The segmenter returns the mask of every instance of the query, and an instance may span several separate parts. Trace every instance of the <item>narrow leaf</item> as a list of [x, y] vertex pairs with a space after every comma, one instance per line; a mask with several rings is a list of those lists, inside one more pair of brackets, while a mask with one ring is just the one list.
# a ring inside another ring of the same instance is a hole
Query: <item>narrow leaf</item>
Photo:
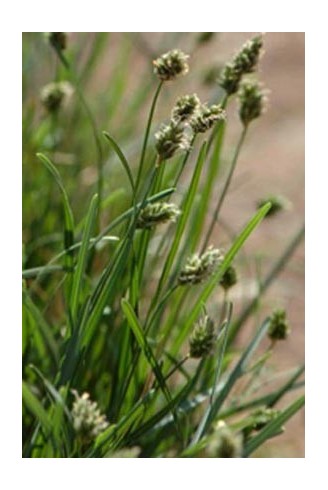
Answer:
[[114, 150], [122, 164], [127, 174], [132, 190], [133, 194], [135, 194], [135, 186], [131, 170], [128, 162], [122, 151], [119, 146], [111, 136], [107, 132], [103, 131], [103, 134]]
[[82, 241], [82, 243], [77, 260], [76, 268], [73, 276], [70, 302], [73, 325], [75, 324], [77, 318], [80, 294], [83, 282], [83, 277], [85, 270], [87, 262], [90, 238], [91, 238], [92, 230], [95, 224], [98, 206], [98, 196], [97, 194], [92, 197], [89, 209], [87, 214], [85, 226]]

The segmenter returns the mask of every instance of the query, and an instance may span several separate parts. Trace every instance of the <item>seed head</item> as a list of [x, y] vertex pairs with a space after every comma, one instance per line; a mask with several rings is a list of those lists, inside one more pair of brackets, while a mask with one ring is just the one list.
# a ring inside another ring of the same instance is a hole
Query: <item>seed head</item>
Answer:
[[210, 247], [201, 255], [195, 254], [188, 258], [184, 267], [180, 272], [178, 279], [179, 284], [183, 285], [186, 284], [197, 284], [202, 282], [208, 279], [215, 271], [218, 264], [223, 261], [223, 257], [222, 252], [218, 249]]
[[225, 424], [225, 422], [221, 421], [218, 423], [218, 427], [211, 438], [210, 442], [208, 446], [207, 451], [209, 457], [224, 458], [238, 458], [242, 457], [242, 449], [243, 445], [242, 436], [233, 432], [231, 428]]
[[204, 103], [195, 113], [190, 120], [190, 125], [194, 133], [195, 134], [199, 133], [203, 133], [212, 128], [216, 122], [220, 120], [224, 120], [226, 116], [224, 111], [220, 105], [213, 105], [209, 107]]
[[105, 416], [101, 414], [96, 402], [91, 402], [89, 393], [84, 393], [80, 396], [74, 389], [73, 393], [76, 399], [73, 405], [72, 412], [73, 422], [73, 426], [76, 432], [84, 443], [90, 442], [108, 427], [108, 423]]
[[238, 91], [239, 85], [242, 77], [242, 73], [236, 69], [233, 63], [227, 63], [223, 68], [218, 82], [221, 87], [226, 91], [228, 95], [232, 95]]
[[290, 332], [290, 328], [286, 318], [286, 314], [285, 310], [277, 310], [272, 313], [270, 319], [270, 323], [268, 331], [268, 335], [273, 341], [280, 340], [286, 340]]
[[148, 229], [155, 227], [156, 225], [170, 221], [171, 222], [175, 222], [181, 213], [179, 209], [175, 204], [171, 203], [162, 202], [150, 203], [145, 206], [140, 213], [137, 223], [137, 228]]
[[61, 82], [53, 82], [46, 85], [41, 89], [40, 98], [42, 103], [46, 109], [50, 112], [54, 112], [58, 111], [65, 97], [69, 97], [72, 93], [73, 89], [70, 83], [66, 81]]
[[214, 323], [206, 314], [195, 326], [193, 331], [189, 340], [190, 350], [190, 357], [195, 358], [199, 358], [206, 357], [211, 354], [215, 343], [216, 338], [214, 330]]
[[154, 68], [154, 72], [160, 80], [166, 81], [173, 80], [179, 76], [187, 74], [189, 70], [189, 67], [187, 61], [189, 56], [184, 53], [179, 49], [174, 49], [157, 58], [157, 59], [153, 61]]
[[168, 125], [163, 125], [160, 129], [155, 135], [156, 143], [156, 149], [159, 156], [161, 160], [166, 160], [171, 158], [175, 155], [177, 151], [182, 150], [188, 150], [190, 147], [190, 142], [185, 133], [182, 125], [173, 120], [171, 120]]
[[197, 95], [193, 94], [194, 95], [186, 95], [179, 98], [177, 100], [172, 112], [172, 119], [178, 123], [184, 122], [188, 120], [193, 115], [200, 105], [200, 101]]
[[240, 118], [245, 127], [253, 120], [259, 117], [263, 112], [266, 99], [265, 93], [257, 81], [245, 81], [241, 86], [239, 93], [239, 101], [240, 105], [239, 112]]
[[264, 205], [268, 203], [271, 203], [271, 207], [265, 217], [271, 217], [276, 214], [283, 210], [286, 210], [290, 208], [290, 203], [287, 199], [282, 196], [276, 195], [278, 196], [272, 196], [262, 199], [260, 199], [257, 203], [257, 207], [260, 208]]
[[54, 48], [59, 50], [61, 51], [66, 49], [67, 45], [67, 34], [65, 33], [48, 33], [48, 38], [50, 43]]
[[238, 91], [241, 80], [244, 74], [251, 73], [255, 71], [257, 65], [262, 51], [263, 41], [262, 36], [257, 36], [246, 42], [235, 56], [232, 61], [225, 65], [221, 73], [219, 80], [219, 85], [226, 91], [228, 95], [232, 95]]
[[230, 265], [225, 272], [222, 277], [220, 281], [220, 285], [226, 290], [230, 289], [230, 288], [236, 284], [238, 280], [236, 270], [234, 266]]
[[257, 66], [260, 57], [262, 52], [263, 42], [263, 38], [261, 35], [255, 37], [244, 44], [239, 52], [234, 58], [233, 63], [237, 71], [241, 72], [242, 74], [246, 74], [254, 72]]

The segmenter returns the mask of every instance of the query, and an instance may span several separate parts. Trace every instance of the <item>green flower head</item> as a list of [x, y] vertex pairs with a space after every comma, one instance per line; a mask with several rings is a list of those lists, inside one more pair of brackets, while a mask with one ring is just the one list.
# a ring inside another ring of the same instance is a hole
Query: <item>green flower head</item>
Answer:
[[230, 265], [225, 272], [222, 277], [220, 281], [220, 285], [226, 290], [230, 289], [230, 288], [236, 284], [238, 280], [236, 270], [234, 266]]
[[246, 126], [252, 121], [257, 118], [263, 113], [265, 105], [266, 99], [266, 95], [259, 83], [255, 81], [246, 81], [242, 83], [238, 96], [239, 96], [239, 113], [242, 123]]
[[50, 43], [54, 48], [59, 50], [60, 51], [65, 50], [67, 46], [67, 34], [62, 32], [60, 33], [47, 33], [48, 38]]
[[262, 199], [260, 199], [257, 203], [257, 207], [260, 208], [264, 205], [268, 203], [271, 203], [271, 207], [266, 215], [266, 218], [271, 217], [277, 214], [281, 211], [289, 209], [291, 206], [290, 202], [284, 197], [279, 195], [275, 195], [277, 196], [270, 196], [266, 198]]
[[285, 310], [278, 309], [273, 312], [270, 318], [270, 323], [268, 331], [268, 335], [272, 341], [280, 340], [286, 340], [290, 333], [290, 328], [286, 316]]
[[184, 131], [184, 127], [172, 119], [168, 124], [162, 126], [159, 131], [155, 134], [156, 144], [156, 149], [159, 156], [161, 160], [167, 160], [173, 157], [178, 151], [183, 150], [188, 150], [190, 147], [190, 142], [186, 135]]
[[212, 320], [206, 315], [195, 325], [195, 326], [193, 331], [189, 340], [190, 350], [190, 357], [194, 358], [198, 358], [205, 357], [211, 354], [214, 346], [216, 338], [214, 330], [214, 324]]
[[42, 103], [46, 109], [50, 112], [57, 112], [60, 108], [64, 99], [69, 97], [73, 93], [73, 88], [69, 82], [65, 81], [59, 82], [53, 82], [46, 85], [41, 89], [40, 98]]

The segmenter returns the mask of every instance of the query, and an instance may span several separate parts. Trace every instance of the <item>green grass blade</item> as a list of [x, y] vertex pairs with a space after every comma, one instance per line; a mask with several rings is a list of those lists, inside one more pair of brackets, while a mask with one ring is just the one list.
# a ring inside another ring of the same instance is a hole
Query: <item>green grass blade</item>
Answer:
[[221, 407], [223, 403], [226, 399], [236, 382], [245, 372], [249, 361], [254, 352], [257, 348], [259, 344], [267, 332], [269, 325], [269, 319], [267, 319], [261, 326], [258, 330], [248, 346], [245, 350], [241, 356], [239, 361], [229, 376], [223, 388], [216, 398], [213, 401], [211, 408], [211, 412], [208, 418], [206, 428], [212, 423]]
[[209, 163], [208, 171], [205, 183], [201, 193], [201, 197], [199, 205], [196, 212], [191, 238], [191, 250], [194, 251], [198, 243], [204, 226], [206, 222], [206, 214], [208, 210], [214, 186], [217, 180], [217, 176], [221, 165], [221, 153], [225, 130], [226, 125], [225, 121], [220, 121], [217, 128], [215, 129], [216, 133], [213, 151]]
[[28, 410], [35, 416], [36, 420], [40, 423], [47, 433], [52, 431], [52, 424], [50, 419], [46, 411], [40, 402], [37, 398], [32, 392], [28, 386], [26, 382], [23, 381], [22, 384], [23, 402]]
[[[267, 395], [256, 398], [237, 407], [228, 408], [220, 413], [220, 418], [225, 419], [245, 410], [252, 409], [261, 406], [272, 406], [271, 402], [274, 400], [278, 400], [286, 393], [294, 389], [301, 387], [302, 385], [295, 384], [295, 378], [293, 384], [288, 383], [288, 387], [286, 390], [287, 383], [281, 388], [274, 392]], [[213, 395], [213, 389], [211, 388], [204, 392], [198, 394], [190, 400], [185, 397], [181, 398], [184, 400], [179, 406], [179, 411], [186, 415], [192, 412], [198, 408]], [[163, 417], [156, 428], [161, 429], [168, 429], [173, 422], [172, 416], [168, 415], [167, 417]], [[218, 396], [224, 388], [226, 381], [221, 381], [215, 388], [215, 395]]]
[[67, 406], [66, 405], [65, 400], [61, 394], [54, 386], [41, 372], [36, 366], [32, 365], [29, 365], [30, 369], [36, 373], [36, 374], [42, 382], [46, 390], [49, 394], [52, 400], [56, 403], [62, 407], [68, 419], [71, 419], [71, 414]]
[[[74, 222], [72, 210], [70, 205], [68, 196], [66, 191], [61, 177], [58, 171], [51, 161], [46, 156], [41, 153], [37, 153], [37, 156], [44, 165], [52, 175], [56, 182], [61, 192], [62, 196], [65, 223], [64, 238], [64, 243], [65, 249], [69, 249], [69, 247], [73, 245], [74, 239]], [[73, 258], [68, 253], [67, 258], [67, 265], [72, 267], [73, 263]]]
[[147, 359], [162, 390], [168, 402], [172, 401], [171, 400], [171, 396], [169, 391], [166, 385], [164, 377], [153, 353], [150, 347], [137, 317], [136, 316], [134, 311], [130, 304], [126, 299], [122, 299], [121, 303], [122, 309], [127, 320], [137, 340], [139, 345]]
[[109, 134], [108, 132], [103, 131], [103, 134], [106, 139], [114, 150], [122, 164], [125, 170], [129, 180], [131, 187], [133, 195], [135, 194], [135, 186], [131, 170], [128, 162], [122, 151], [119, 146], [115, 141]]
[[99, 201], [98, 200], [98, 196], [96, 193], [92, 198], [87, 215], [82, 241], [82, 243], [77, 260], [75, 271], [73, 276], [71, 294], [69, 300], [73, 325], [75, 325], [77, 318], [79, 305], [80, 295], [83, 283], [83, 277], [87, 262], [90, 241], [92, 232], [96, 219]]
[[34, 321], [37, 329], [38, 328], [52, 358], [55, 365], [58, 365], [59, 357], [59, 349], [51, 328], [46, 321], [43, 316], [26, 291], [24, 289], [23, 294], [23, 304], [31, 315]]
[[229, 417], [246, 410], [254, 408], [258, 406], [265, 406], [272, 407], [278, 403], [283, 396], [290, 391], [304, 386], [304, 382], [297, 382], [298, 379], [304, 371], [304, 365], [299, 368], [296, 371], [286, 383], [280, 388], [275, 391], [268, 394], [248, 401], [244, 403], [238, 403], [238, 405], [234, 405], [220, 413], [220, 417], [225, 418]]
[[304, 394], [294, 402], [285, 410], [278, 416], [263, 428], [258, 435], [254, 436], [246, 445], [244, 449], [243, 457], [248, 457], [260, 446], [267, 440], [275, 435], [281, 429], [283, 424], [287, 421], [304, 406], [305, 402]]
[[105, 270], [103, 275], [100, 279], [96, 288], [90, 299], [90, 307], [87, 309], [81, 323], [81, 330], [83, 338], [83, 345], [86, 346], [90, 343], [96, 327], [102, 316], [105, 307], [114, 296], [116, 291], [115, 287], [126, 266], [126, 262], [130, 251], [130, 244], [131, 240], [127, 237], [122, 243], [116, 254], [111, 262]]

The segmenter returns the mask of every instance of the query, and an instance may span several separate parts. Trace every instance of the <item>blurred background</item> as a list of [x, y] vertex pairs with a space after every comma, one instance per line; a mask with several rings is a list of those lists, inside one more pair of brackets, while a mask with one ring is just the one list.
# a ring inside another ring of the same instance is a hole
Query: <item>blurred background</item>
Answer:
[[[237, 309], [254, 296], [261, 280], [302, 224], [304, 217], [304, 89], [305, 33], [265, 33], [265, 53], [260, 62], [259, 77], [268, 90], [268, 105], [266, 113], [251, 125], [228, 196], [223, 206], [221, 222], [217, 226], [212, 242], [221, 246], [229, 243], [229, 237], [238, 231], [255, 211], [258, 200], [276, 194], [283, 195], [290, 203], [290, 208], [265, 221], [247, 243], [239, 260], [240, 282], [231, 293]], [[179, 47], [190, 55], [190, 73], [172, 84], [168, 83], [162, 92], [155, 116], [153, 133], [163, 121], [168, 119], [176, 98], [187, 93], [197, 93], [202, 101], [217, 102], [222, 95], [216, 82], [221, 68], [235, 53], [245, 41], [257, 33], [230, 33], [203, 34], [209, 33], [69, 33], [67, 51], [73, 74], [78, 80], [99, 130], [107, 130], [118, 141], [130, 161], [136, 164], [140, 150], [140, 138], [144, 130], [146, 117], [157, 82], [152, 73], [152, 60], [168, 49]], [[72, 93], [58, 114], [50, 116], [42, 105], [39, 94], [43, 86], [55, 80], [69, 80], [70, 76], [61, 65], [41, 33], [24, 33], [23, 38], [23, 209], [24, 268], [30, 268], [44, 264], [61, 249], [61, 228], [60, 199], [56, 189], [35, 157], [37, 151], [45, 152], [55, 161], [66, 184], [78, 222], [82, 217], [96, 184], [96, 150], [89, 121], [76, 93]], [[277, 307], [286, 308], [292, 331], [289, 340], [276, 348], [272, 362], [279, 372], [290, 369], [304, 362], [304, 246], [299, 246], [286, 268], [264, 296], [258, 308], [262, 316]], [[102, 219], [105, 224], [125, 208], [128, 190], [118, 161], [104, 144], [105, 164], [105, 202]], [[304, 413], [300, 412], [290, 421], [285, 434], [269, 442], [256, 455], [260, 457], [304, 457]], [[224, 174], [241, 131], [236, 101], [232, 100], [228, 108], [228, 129], [224, 146], [222, 174]], [[35, 289], [42, 299], [53, 298], [48, 313], [60, 317], [61, 299], [50, 286]], [[242, 343], [247, 334], [246, 328], [238, 340]], [[219, 178], [216, 185], [219, 193], [222, 183]]]

